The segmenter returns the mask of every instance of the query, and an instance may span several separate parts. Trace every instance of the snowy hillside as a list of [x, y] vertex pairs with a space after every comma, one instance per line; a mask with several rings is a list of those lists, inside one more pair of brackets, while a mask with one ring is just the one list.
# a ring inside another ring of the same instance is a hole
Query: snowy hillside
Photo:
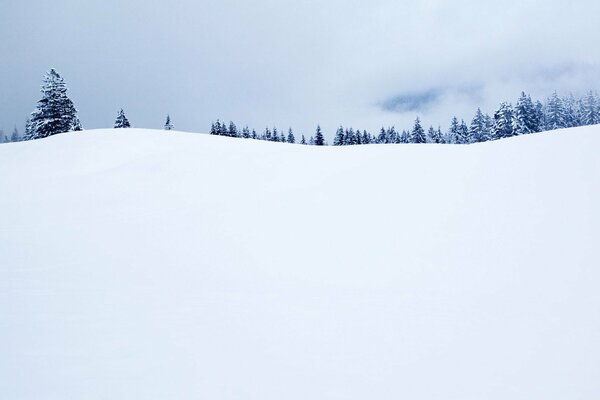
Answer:
[[600, 125], [467, 146], [433, 145], [375, 145], [332, 148], [271, 143], [194, 134], [138, 130], [102, 130], [56, 135], [44, 140], [0, 145], [0, 399], [240, 399], [337, 399], [552, 400], [597, 399], [600, 392]]

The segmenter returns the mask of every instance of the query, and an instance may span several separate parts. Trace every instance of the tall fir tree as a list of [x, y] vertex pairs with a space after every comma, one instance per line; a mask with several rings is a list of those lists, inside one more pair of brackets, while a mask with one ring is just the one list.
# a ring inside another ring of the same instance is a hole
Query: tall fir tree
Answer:
[[458, 127], [458, 131], [456, 137], [456, 143], [459, 144], [469, 144], [471, 141], [469, 130], [469, 129], [464, 120], [461, 120], [461, 121]]
[[582, 114], [583, 124], [588, 125], [600, 124], [600, 101], [596, 95], [590, 90], [583, 103], [583, 110]]
[[21, 138], [20, 137], [17, 127], [15, 126], [12, 133], [10, 140], [12, 142], [19, 142]]
[[566, 122], [564, 105], [563, 101], [555, 91], [547, 100], [545, 118], [545, 126], [547, 130], [561, 129], [566, 127]]
[[296, 141], [292, 128], [290, 127], [288, 131], [287, 142], [290, 143], [295, 144], [296, 142]]
[[63, 79], [55, 69], [51, 69], [45, 76], [41, 90], [43, 98], [38, 101], [36, 110], [32, 112], [30, 120], [30, 135], [26, 136], [27, 140], [32, 139], [38, 139], [64, 132], [73, 131], [77, 126], [77, 111], [71, 100], [67, 95], [67, 88]]
[[324, 146], [325, 144], [325, 140], [320, 126], [317, 126], [316, 132], [314, 140], [314, 144], [318, 146]]
[[334, 137], [333, 146], [341, 146], [345, 144], [345, 135], [343, 126], [339, 125], [341, 126], [338, 128]]
[[516, 135], [530, 134], [536, 132], [539, 128], [536, 119], [536, 111], [535, 106], [530, 96], [522, 92], [516, 104], [514, 109], [513, 130]]
[[164, 130], [171, 131], [174, 127], [171, 121], [170, 115], [168, 114], [166, 118], [166, 120], [164, 126]]
[[426, 136], [419, 117], [417, 117], [414, 124], [411, 134], [411, 142], [420, 144], [422, 143], [426, 143]]
[[490, 133], [486, 117], [483, 113], [480, 108], [478, 108], [469, 128], [471, 140], [473, 143], [489, 141], [490, 137]]
[[124, 112], [121, 108], [117, 116], [115, 123], [114, 128], [130, 128], [131, 125]]
[[514, 136], [513, 124], [514, 112], [511, 103], [502, 102], [499, 108], [494, 115], [493, 139], [500, 139], [509, 137]]

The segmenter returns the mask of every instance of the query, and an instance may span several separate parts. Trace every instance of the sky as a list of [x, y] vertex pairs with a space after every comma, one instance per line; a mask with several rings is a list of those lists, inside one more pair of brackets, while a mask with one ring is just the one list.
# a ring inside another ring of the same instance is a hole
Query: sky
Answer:
[[510, 0], [489, 2], [428, 0], [422, 1], [374, 0], [367, 1], [207, 0], [156, 1], [148, 0], [0, 0], [0, 128], [7, 132], [16, 125], [21, 129], [40, 96], [39, 89], [44, 72], [54, 67], [64, 77], [85, 129], [111, 127], [121, 107], [134, 127], [161, 128], [168, 113], [176, 129], [206, 133], [217, 118], [260, 130], [273, 125], [284, 131], [291, 126], [299, 134], [311, 135], [319, 123], [330, 138], [339, 125], [372, 131], [393, 125], [400, 129], [410, 128], [417, 115], [428, 125], [447, 127], [452, 115], [470, 121], [477, 107], [491, 114], [501, 101], [515, 101], [522, 89], [540, 100], [554, 92], [579, 95], [591, 89], [600, 91], [599, 0], [542, 1]]

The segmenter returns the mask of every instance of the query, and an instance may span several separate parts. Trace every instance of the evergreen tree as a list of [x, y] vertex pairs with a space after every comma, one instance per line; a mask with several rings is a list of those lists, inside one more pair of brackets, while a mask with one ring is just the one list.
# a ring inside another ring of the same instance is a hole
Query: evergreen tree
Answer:
[[237, 127], [233, 121], [230, 121], [228, 130], [226, 136], [235, 137], [239, 137]]
[[302, 145], [306, 145], [307, 143], [304, 135], [302, 133], [301, 140], [300, 144]]
[[309, 140], [309, 145], [315, 145], [315, 139], [312, 135]]
[[267, 127], [266, 126], [263, 136], [263, 140], [270, 141], [272, 141], [272, 135], [270, 129]]
[[318, 126], [316, 132], [316, 134], [314, 140], [314, 144], [318, 146], [324, 146], [325, 144], [325, 140], [321, 130], [320, 126]]
[[426, 143], [426, 139], [425, 132], [421, 124], [419, 117], [417, 117], [415, 121], [413, 129], [411, 133], [411, 142], [414, 143]]
[[514, 111], [513, 130], [516, 135], [529, 134], [536, 132], [538, 128], [536, 121], [536, 110], [533, 102], [530, 96], [522, 92], [516, 104]]
[[399, 143], [403, 143], [406, 144], [411, 142], [411, 134], [409, 131], [405, 130], [403, 130], [403, 131], [399, 138]]
[[433, 143], [438, 144], [442, 143], [442, 133], [440, 128], [437, 130], [434, 129], [432, 125], [430, 127], [427, 134], [427, 139], [429, 143]]
[[387, 143], [387, 136], [386, 131], [384, 127], [382, 127], [379, 134], [377, 138], [377, 143], [382, 144]]
[[83, 129], [80, 121], [78, 117], [76, 116], [73, 121], [72, 127], [72, 131], [82, 131]]
[[562, 99], [563, 103], [564, 115], [565, 120], [564, 125], [567, 128], [580, 126], [577, 103], [573, 95], [571, 93], [569, 96]]
[[535, 111], [534, 116], [533, 125], [535, 129], [534, 131], [536, 132], [540, 132], [546, 130], [545, 116], [545, 112], [543, 104], [538, 100], [535, 104]]
[[30, 119], [27, 119], [25, 126], [25, 131], [22, 139], [23, 141], [32, 140], [35, 133], [33, 130], [32, 126], [31, 121]]
[[255, 139], [259, 139], [258, 138], [257, 132], [253, 129], [251, 134], [251, 138], [257, 140]]
[[499, 139], [514, 136], [513, 124], [514, 112], [512, 106], [508, 103], [502, 102], [498, 111], [494, 114], [494, 118], [493, 139]]
[[583, 114], [582, 118], [585, 125], [592, 125], [600, 123], [600, 102], [591, 90], [586, 97], [583, 106]]
[[77, 112], [71, 100], [66, 94], [67, 89], [63, 79], [53, 68], [45, 76], [41, 90], [42, 94], [42, 99], [38, 101], [36, 110], [32, 112], [30, 122], [31, 135], [26, 138], [31, 139], [37, 139], [47, 137], [56, 134], [73, 130], [76, 126], [75, 121], [77, 117]]
[[488, 124], [485, 116], [482, 112], [479, 107], [471, 123], [470, 128], [470, 136], [472, 142], [482, 142], [486, 141], [490, 139]]
[[452, 144], [457, 143], [459, 131], [459, 127], [460, 127], [457, 117], [453, 117], [449, 130], [446, 135], [445, 141], [446, 143], [450, 143]]
[[171, 122], [170, 115], [167, 115], [165, 124], [164, 125], [164, 130], [171, 131], [174, 127]]
[[18, 142], [20, 141], [20, 137], [16, 126], [15, 126], [12, 133], [10, 140], [12, 142]]
[[280, 139], [278, 131], [276, 127], [274, 127], [272, 135], [271, 140], [275, 142], [279, 142], [279, 138]]
[[362, 141], [362, 144], [370, 144], [372, 143], [372, 139], [370, 134], [365, 130], [363, 132], [361, 143]]
[[288, 131], [288, 133], [287, 142], [290, 143], [295, 144], [296, 142], [296, 140], [291, 127], [290, 127]]
[[334, 137], [333, 146], [341, 146], [345, 144], [345, 138], [344, 129], [340, 124], [340, 127], [338, 128]]
[[130, 123], [125, 114], [122, 108], [120, 110], [116, 119], [115, 123], [114, 128], [130, 128]]
[[251, 134], [248, 126], [245, 126], [242, 130], [242, 137], [245, 139], [247, 139], [251, 137]]
[[461, 120], [461, 121], [458, 128], [458, 132], [456, 138], [456, 143], [459, 144], [468, 144], [472, 141], [471, 140], [469, 132], [469, 129], [464, 120]]
[[549, 130], [561, 129], [566, 127], [566, 122], [564, 104], [561, 98], [560, 98], [555, 91], [547, 101], [545, 119], [546, 125], [546, 129]]
[[344, 144], [347, 145], [356, 145], [358, 142], [355, 131], [354, 132], [353, 128], [349, 128], [345, 133], [345, 137]]

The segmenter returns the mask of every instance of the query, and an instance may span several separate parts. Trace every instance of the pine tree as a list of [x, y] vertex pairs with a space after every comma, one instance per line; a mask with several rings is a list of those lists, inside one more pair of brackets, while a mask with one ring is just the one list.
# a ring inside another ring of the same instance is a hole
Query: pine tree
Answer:
[[115, 122], [114, 128], [130, 128], [130, 123], [125, 114], [122, 108], [118, 113], [118, 115]]
[[338, 128], [334, 137], [333, 146], [341, 146], [345, 144], [345, 138], [344, 129], [340, 124], [340, 127]]
[[258, 135], [256, 131], [253, 129], [251, 134], [251, 138], [256, 140], [258, 139]]
[[290, 143], [295, 144], [296, 142], [296, 140], [291, 127], [290, 127], [288, 131], [287, 142]]
[[426, 139], [425, 132], [421, 124], [419, 117], [417, 117], [415, 121], [413, 129], [411, 133], [411, 142], [420, 144], [421, 143], [426, 143]]
[[248, 126], [245, 126], [242, 130], [242, 137], [245, 139], [247, 139], [251, 137], [251, 134]]
[[457, 143], [459, 131], [459, 123], [457, 117], [453, 117], [449, 130], [446, 135], [445, 139], [443, 140], [447, 143], [451, 143], [452, 144]]
[[409, 131], [405, 130], [404, 129], [402, 133], [399, 137], [399, 143], [403, 143], [406, 144], [411, 142], [411, 134]]
[[310, 145], [315, 145], [315, 138], [312, 136], [311, 136], [308, 143]]
[[499, 139], [514, 136], [513, 125], [514, 112], [512, 106], [508, 103], [503, 102], [498, 110], [494, 115], [493, 139]]
[[166, 121], [164, 125], [164, 130], [170, 131], [171, 130], [174, 128], [173, 123], [172, 125], [171, 121], [169, 113], [166, 118]]
[[226, 136], [235, 137], [239, 137], [237, 127], [233, 121], [230, 121], [228, 130], [227, 131]]
[[577, 103], [573, 95], [571, 93], [569, 96], [562, 99], [564, 112], [564, 116], [565, 120], [564, 125], [567, 128], [580, 126], [580, 124], [577, 107]]
[[279, 142], [280, 139], [278, 131], [276, 127], [274, 127], [271, 139], [272, 139], [273, 142]]
[[325, 140], [321, 130], [320, 126], [317, 126], [316, 134], [314, 140], [314, 144], [318, 146], [324, 146], [325, 144]]
[[432, 125], [430, 127], [427, 134], [427, 140], [429, 143], [433, 143], [437, 144], [442, 143], [442, 138], [441, 129], [435, 130]]
[[475, 143], [479, 142], [483, 142], [489, 140], [490, 138], [489, 130], [486, 118], [479, 107], [471, 123], [470, 128], [470, 133], [471, 141]]
[[302, 133], [301, 140], [300, 144], [302, 145], [306, 145], [307, 143], [304, 135]]
[[25, 129], [24, 134], [22, 139], [23, 141], [32, 140], [35, 133], [33, 130], [31, 122], [30, 118], [29, 120], [28, 118], [25, 125]]
[[12, 133], [10, 140], [12, 142], [18, 142], [20, 141], [20, 137], [16, 126], [15, 126]]
[[365, 130], [363, 132], [361, 143], [362, 141], [362, 144], [370, 144], [372, 143], [372, 139], [370, 134]]
[[546, 130], [545, 115], [544, 107], [542, 103], [538, 100], [535, 104], [535, 112], [534, 114], [533, 125], [535, 129], [534, 131], [537, 132], [541, 132], [545, 130]]
[[456, 143], [459, 144], [468, 144], [472, 141], [471, 140], [469, 132], [469, 129], [464, 120], [461, 120], [461, 121], [458, 128], [458, 132], [456, 138]]
[[545, 119], [546, 125], [546, 129], [549, 130], [561, 129], [566, 127], [566, 122], [564, 105], [562, 100], [555, 91], [547, 101]]
[[27, 139], [37, 139], [46, 137], [60, 133], [74, 130], [77, 111], [70, 98], [66, 95], [67, 89], [63, 79], [53, 68], [45, 76], [43, 85], [41, 89], [42, 95], [42, 99], [38, 101], [36, 110], [32, 112], [30, 122], [31, 134]]
[[529, 134], [536, 132], [538, 128], [536, 122], [536, 110], [530, 96], [522, 92], [515, 106], [513, 124], [513, 130], [516, 135]]
[[597, 97], [591, 90], [586, 97], [583, 106], [583, 123], [586, 125], [592, 125], [600, 123], [600, 103]]
[[72, 131], [82, 131], [83, 129], [80, 121], [78, 117], [76, 116], [73, 121], [72, 127]]

